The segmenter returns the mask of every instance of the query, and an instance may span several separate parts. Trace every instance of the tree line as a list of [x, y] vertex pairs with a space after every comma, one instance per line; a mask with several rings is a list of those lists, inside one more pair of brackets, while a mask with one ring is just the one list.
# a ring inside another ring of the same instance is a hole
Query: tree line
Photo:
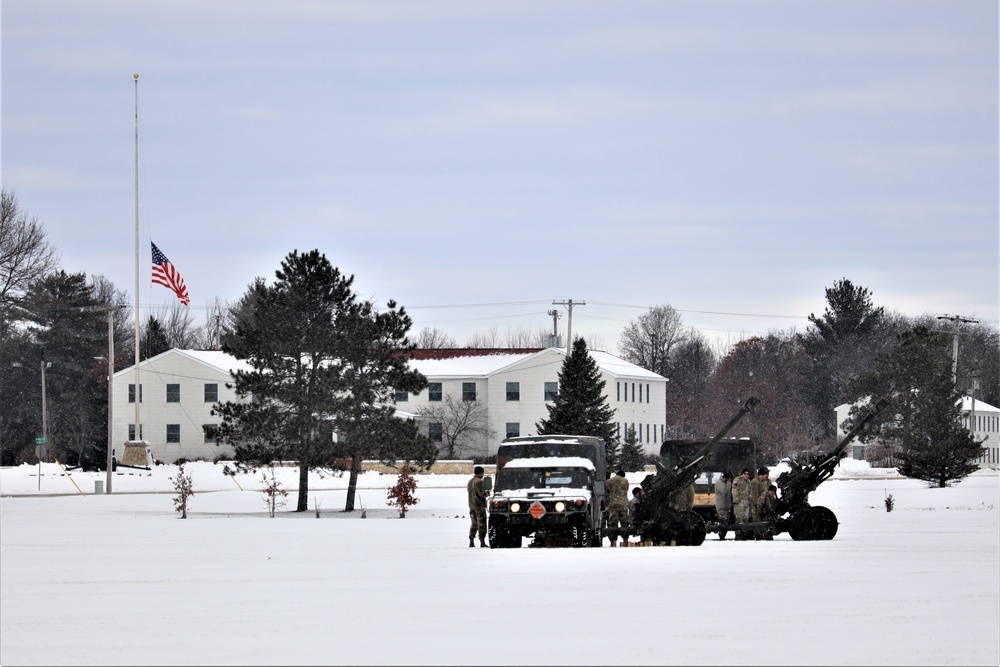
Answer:
[[[770, 459], [827, 448], [836, 442], [835, 406], [863, 399], [877, 388], [916, 390], [930, 382], [935, 369], [951, 368], [953, 394], [970, 393], [975, 381], [977, 399], [1000, 405], [1000, 338], [995, 327], [930, 316], [906, 317], [872, 304], [872, 293], [844, 278], [826, 290], [827, 307], [821, 316], [810, 315], [806, 332], [778, 331], [744, 340], [727, 349], [716, 349], [697, 331], [684, 325], [680, 314], [669, 305], [657, 306], [624, 327], [619, 343], [621, 357], [668, 378], [665, 415], [669, 438], [702, 438], [717, 431], [716, 417], [752, 395], [761, 399], [758, 411], [745, 421]], [[377, 403], [391, 403], [391, 388], [420, 387], [423, 380], [392, 363], [414, 347], [455, 347], [455, 340], [435, 328], [410, 335], [411, 319], [392, 301], [383, 309], [352, 294], [351, 283], [317, 251], [286, 256], [272, 285], [257, 277], [237, 304], [227, 305], [216, 299], [200, 327], [185, 308], [164, 308], [141, 323], [140, 360], [173, 348], [220, 349], [253, 361], [256, 374], [236, 377], [236, 387], [260, 397], [264, 374], [282, 378], [309, 398], [286, 404], [290, 394], [270, 406], [272, 414], [254, 414], [272, 441], [252, 436], [243, 407], [220, 406], [220, 414], [226, 418], [224, 437], [243, 438], [241, 456], [250, 462], [276, 455], [279, 442], [309, 466], [349, 462], [355, 477], [362, 455], [380, 458], [395, 454], [377, 442], [376, 429], [400, 427]], [[65, 273], [37, 218], [21, 210], [14, 194], [4, 189], [0, 227], [0, 394], [6, 397], [0, 415], [0, 465], [34, 461], [34, 440], [40, 434], [41, 372], [45, 367], [49, 440], [62, 460], [75, 466], [102, 464], [107, 439], [108, 317], [112, 319], [115, 371], [133, 364], [135, 356], [134, 315], [125, 293], [101, 276]], [[473, 346], [544, 347], [549, 332], [522, 330], [502, 340], [495, 329], [477, 338]], [[924, 375], [902, 383], [892, 355], [919, 348]], [[427, 444], [408, 431], [396, 434], [414, 460], [433, 458]], [[612, 457], [620, 450], [631, 464], [638, 450], [633, 433], [614, 436]], [[913, 451], [890, 426], [885, 432], [901, 452]], [[304, 314], [312, 329], [288, 331], [289, 323], [302, 321]], [[956, 366], [950, 367], [954, 336], [960, 341]], [[324, 422], [310, 424], [308, 415], [324, 415]], [[332, 442], [337, 432], [337, 448], [315, 445]], [[294, 340], [301, 349], [282, 347]]]
[[885, 412], [859, 439], [863, 442], [879, 439], [881, 446], [866, 449], [873, 462], [900, 466], [900, 470], [915, 477], [920, 461], [930, 460], [939, 482], [950, 456], [968, 462], [979, 456], [979, 445], [962, 436], [959, 401], [963, 393], [995, 406], [1000, 404], [1000, 337], [995, 327], [961, 318], [926, 315], [911, 318], [874, 305], [871, 291], [844, 278], [825, 290], [827, 305], [822, 315], [810, 314], [807, 331], [779, 331], [742, 340], [723, 353], [716, 352], [698, 331], [684, 327], [681, 316], [670, 305], [657, 306], [625, 327], [619, 349], [623, 358], [669, 378], [666, 411], [669, 438], [706, 438], [718, 427], [714, 420], [753, 394], [761, 400], [757, 410], [740, 425], [769, 460], [830, 450], [837, 442], [836, 406], [873, 400], [884, 394], [897, 406]]

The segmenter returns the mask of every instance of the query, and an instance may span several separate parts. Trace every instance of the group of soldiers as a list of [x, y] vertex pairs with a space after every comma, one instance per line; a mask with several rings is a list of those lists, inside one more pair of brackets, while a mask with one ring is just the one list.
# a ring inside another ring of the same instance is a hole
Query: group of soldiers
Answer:
[[[777, 516], [778, 500], [776, 494], [777, 489], [770, 479], [768, 467], [760, 467], [755, 478], [751, 478], [749, 469], [744, 468], [735, 480], [731, 471], [725, 471], [715, 485], [715, 497], [717, 517], [720, 525], [752, 523], [770, 521]], [[618, 528], [634, 521], [638, 504], [642, 501], [642, 487], [632, 489], [632, 499], [628, 498], [630, 485], [623, 470], [619, 469], [606, 481], [607, 507], [606, 528]], [[469, 547], [474, 547], [477, 536], [481, 547], [486, 547], [486, 494], [483, 483], [484, 469], [476, 465], [473, 477], [469, 480], [468, 489], [471, 525], [469, 535]], [[694, 485], [689, 485], [671, 499], [671, 507], [681, 511], [691, 509], [694, 503]], [[751, 531], [735, 530], [735, 540], [772, 540], [773, 535], [770, 529], [764, 528]], [[728, 531], [723, 527], [719, 532], [719, 539], [725, 540]], [[611, 546], [617, 547], [618, 537], [609, 537]]]
[[[768, 468], [760, 467], [755, 478], [750, 478], [751, 470], [744, 468], [739, 476], [734, 479], [731, 471], [725, 471], [715, 485], [715, 496], [717, 517], [720, 525], [752, 523], [770, 521], [776, 517], [778, 508], [777, 487], [770, 481]], [[773, 540], [773, 535], [770, 529], [764, 528], [751, 531], [735, 530], [735, 540]], [[719, 539], [725, 540], [728, 531], [723, 528], [719, 533]]]

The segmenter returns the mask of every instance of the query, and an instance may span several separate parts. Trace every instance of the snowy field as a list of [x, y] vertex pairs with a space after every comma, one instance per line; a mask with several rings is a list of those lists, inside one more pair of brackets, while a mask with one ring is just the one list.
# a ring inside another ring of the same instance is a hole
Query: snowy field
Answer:
[[[384, 501], [394, 475], [363, 474], [359, 498], [368, 515], [343, 513], [347, 477], [311, 476], [310, 511], [294, 514], [295, 492], [275, 520], [267, 516], [259, 475], [228, 477], [213, 463], [188, 464], [195, 488], [186, 521], [173, 508], [172, 465], [148, 471], [118, 469], [112, 495], [93, 494], [104, 474], [75, 472], [67, 478], [56, 465], [28, 466], [0, 470], [0, 665], [71, 665], [522, 664], [541, 665], [628, 664], [771, 665], [997, 665], [1000, 660], [1000, 478], [995, 471], [979, 473], [948, 489], [928, 489], [923, 483], [846, 462], [850, 467], [822, 485], [810, 500], [835, 510], [841, 525], [834, 541], [794, 542], [784, 533], [771, 542], [721, 542], [710, 536], [701, 547], [489, 550], [467, 548], [466, 476], [418, 476], [417, 504], [403, 521]], [[279, 469], [288, 489], [294, 488], [297, 473]], [[895, 498], [894, 512], [884, 510], [887, 493]]]

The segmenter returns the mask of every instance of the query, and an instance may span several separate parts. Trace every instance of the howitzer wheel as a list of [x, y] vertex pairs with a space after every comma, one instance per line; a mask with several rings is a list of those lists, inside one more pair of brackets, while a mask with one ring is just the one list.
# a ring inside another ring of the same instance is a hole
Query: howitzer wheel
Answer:
[[670, 509], [662, 515], [656, 526], [656, 530], [653, 537], [654, 544], [658, 544], [662, 541], [668, 545], [672, 543], [678, 546], [700, 546], [704, 541], [707, 533], [705, 521], [693, 510], [681, 511]]
[[834, 513], [826, 507], [820, 506], [802, 508], [789, 518], [789, 533], [793, 540], [800, 541], [832, 540], [838, 531], [839, 524]]
[[702, 517], [696, 512], [692, 510], [688, 510], [679, 514], [682, 525], [682, 542], [678, 542], [686, 546], [699, 546], [704, 542], [707, 532], [706, 523]]

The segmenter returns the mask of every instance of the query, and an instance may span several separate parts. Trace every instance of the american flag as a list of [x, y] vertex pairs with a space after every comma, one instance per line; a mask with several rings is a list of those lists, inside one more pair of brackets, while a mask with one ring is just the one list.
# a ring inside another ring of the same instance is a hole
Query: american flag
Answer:
[[185, 305], [189, 305], [190, 301], [187, 288], [183, 279], [180, 274], [155, 244], [151, 242], [152, 250], [152, 283], [162, 285], [174, 291], [180, 300]]

